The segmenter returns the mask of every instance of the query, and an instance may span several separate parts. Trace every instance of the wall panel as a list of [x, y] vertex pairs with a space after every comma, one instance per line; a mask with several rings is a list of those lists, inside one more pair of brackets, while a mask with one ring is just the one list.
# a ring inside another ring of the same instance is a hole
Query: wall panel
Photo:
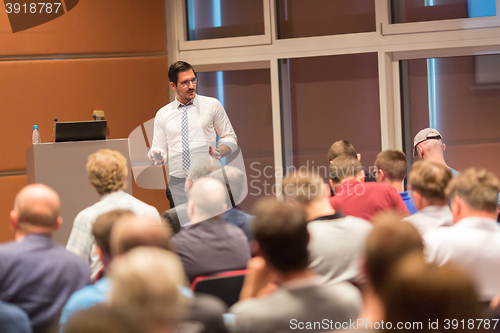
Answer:
[[2, 4], [0, 14], [0, 55], [22, 55], [20, 56], [47, 54], [79, 54], [129, 52], [166, 52], [165, 6], [163, 0], [85, 0], [81, 0], [75, 7], [62, 16], [44, 24], [22, 31], [13, 34], [7, 14]]
[[9, 176], [7, 177], [0, 177], [0, 222], [0, 242], [4, 242], [9, 241], [13, 239], [14, 234], [10, 226], [10, 211], [12, 210], [16, 193], [20, 191], [27, 183], [27, 176]]
[[108, 138], [127, 138], [131, 131], [144, 122], [154, 117], [158, 109], [168, 103], [168, 87], [167, 77], [168, 65], [166, 57], [129, 58], [35, 61], [18, 61], [0, 62], [0, 71], [2, 78], [0, 82], [0, 103], [2, 110], [0, 114], [0, 142], [10, 142], [0, 146], [0, 155], [9, 157], [0, 159], [0, 171], [25, 169], [25, 151], [31, 144], [32, 124], [38, 124], [43, 142], [50, 142], [54, 115], [61, 121], [77, 121], [92, 120], [92, 110], [104, 110], [108, 125]]

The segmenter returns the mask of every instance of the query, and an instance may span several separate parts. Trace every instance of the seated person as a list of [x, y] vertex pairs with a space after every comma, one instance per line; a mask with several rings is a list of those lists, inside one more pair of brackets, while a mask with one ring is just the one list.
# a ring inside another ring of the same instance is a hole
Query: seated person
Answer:
[[409, 215], [408, 210], [401, 197], [394, 187], [388, 184], [380, 183], [364, 183], [364, 170], [360, 162], [354, 158], [345, 156], [341, 156], [334, 159], [330, 165], [330, 183], [336, 195], [330, 198], [330, 202], [333, 208], [337, 211], [369, 221], [378, 213], [387, 210], [395, 210], [406, 216]]
[[188, 207], [188, 214], [192, 223], [190, 227], [176, 234], [172, 239], [174, 250], [180, 257], [187, 276], [191, 282], [197, 277], [227, 271], [244, 269], [250, 257], [250, 250], [247, 238], [241, 229], [231, 224], [225, 223], [221, 216], [226, 209], [226, 190], [222, 183], [215, 179], [209, 178], [202, 178], [195, 182], [189, 194]]
[[411, 223], [423, 234], [430, 230], [443, 226], [449, 226], [453, 225], [453, 216], [449, 206], [447, 197], [445, 191], [452, 177], [452, 173], [444, 164], [426, 160], [420, 160], [413, 164], [409, 179], [415, 206], [419, 209], [417, 213], [406, 218], [404, 220]]
[[301, 171], [287, 176], [283, 181], [283, 194], [285, 201], [299, 206], [305, 211], [310, 237], [308, 248], [310, 255], [312, 269], [321, 276], [321, 282], [332, 283], [344, 281], [357, 281], [360, 275], [361, 259], [367, 235], [372, 230], [372, 226], [369, 222], [353, 216], [345, 216], [341, 213], [335, 211], [329, 203], [329, 188], [318, 175], [308, 171]]
[[52, 240], [52, 235], [61, 225], [63, 219], [59, 216], [60, 202], [59, 196], [53, 189], [41, 184], [35, 184], [24, 187], [15, 198], [14, 209], [10, 212], [11, 222], [15, 235], [15, 241], [0, 245], [0, 300], [17, 305], [27, 313], [31, 321], [34, 332], [44, 332], [57, 321], [61, 310], [72, 293], [90, 283], [90, 271], [87, 263], [77, 256], [69, 252]]
[[426, 245], [427, 260], [441, 265], [452, 263], [467, 270], [472, 276], [481, 301], [488, 302], [500, 291], [500, 234], [500, 227], [495, 219], [498, 213], [497, 203], [500, 187], [500, 183], [494, 174], [485, 170], [472, 168], [453, 178], [448, 185], [448, 196], [455, 224], [447, 228], [439, 228], [428, 231], [423, 237]]
[[226, 200], [227, 210], [222, 215], [222, 217], [226, 223], [232, 224], [240, 228], [246, 235], [249, 241], [253, 240], [252, 225], [254, 218], [254, 216], [244, 212], [239, 205], [244, 198], [247, 190], [247, 180], [245, 175], [239, 168], [231, 166], [226, 166], [212, 173], [212, 177], [219, 180], [222, 184], [226, 186], [227, 192]]
[[378, 154], [374, 164], [377, 168], [376, 177], [377, 182], [390, 184], [392, 186], [399, 192], [410, 214], [410, 215], [416, 213], [417, 209], [410, 194], [406, 191], [403, 191], [403, 182], [407, 174], [407, 166], [405, 153], [399, 150], [387, 149]]
[[[260, 257], [254, 257], [249, 265], [255, 270], [245, 279], [244, 291], [248, 298], [237, 303], [230, 308], [230, 313], [235, 314], [234, 321], [230, 325], [230, 332], [246, 332], [261, 333], [288, 332], [298, 328], [306, 323], [320, 322], [327, 318], [333, 322], [348, 322], [356, 319], [361, 305], [361, 297], [357, 288], [346, 282], [326, 286], [319, 282], [316, 275], [309, 267], [309, 256], [307, 248], [309, 240], [309, 234], [307, 228], [307, 221], [303, 212], [299, 209], [288, 204], [271, 199], [265, 199], [256, 205], [256, 218], [254, 226], [255, 239], [258, 244]], [[269, 282], [275, 283], [277, 289], [265, 296], [255, 298]], [[316, 327], [312, 332], [326, 331], [329, 327]], [[262, 262], [262, 266], [253, 265], [257, 262]]]
[[92, 236], [92, 227], [97, 217], [109, 211], [116, 209], [129, 209], [139, 216], [145, 216], [160, 222], [160, 216], [156, 208], [143, 202], [129, 194], [123, 191], [127, 187], [126, 180], [128, 172], [127, 161], [123, 155], [117, 151], [106, 149], [101, 149], [89, 156], [86, 166], [87, 173], [92, 186], [94, 187], [100, 198], [100, 201], [84, 209], [76, 216], [66, 248], [69, 251], [81, 257], [90, 263], [90, 267], [93, 281], [98, 273], [103, 267], [98, 254], [93, 251], [95, 248], [95, 242]]

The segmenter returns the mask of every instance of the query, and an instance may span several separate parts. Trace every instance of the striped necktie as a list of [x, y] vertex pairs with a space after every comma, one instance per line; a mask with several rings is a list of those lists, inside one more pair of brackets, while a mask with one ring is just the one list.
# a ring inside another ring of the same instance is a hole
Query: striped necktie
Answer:
[[180, 105], [183, 111], [182, 116], [181, 130], [182, 136], [182, 154], [183, 170], [187, 173], [190, 167], [190, 161], [189, 138], [189, 133], [188, 118], [187, 111], [188, 105], [192, 104], [190, 103], [189, 103], [185, 105]]

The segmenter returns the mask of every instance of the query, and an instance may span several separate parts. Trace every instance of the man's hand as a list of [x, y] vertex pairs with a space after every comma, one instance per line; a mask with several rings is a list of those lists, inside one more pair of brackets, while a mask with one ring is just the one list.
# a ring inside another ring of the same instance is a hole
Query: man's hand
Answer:
[[162, 165], [164, 162], [165, 156], [164, 158], [164, 153], [158, 150], [152, 150], [151, 155], [151, 159], [154, 165]]
[[220, 160], [222, 156], [220, 152], [216, 149], [213, 149], [210, 145], [209, 147], [209, 155], [216, 159], [220, 161]]
[[241, 291], [239, 300], [241, 301], [250, 298], [266, 296], [274, 292], [278, 288], [274, 282], [275, 278], [273, 274], [266, 265], [265, 260], [261, 257], [257, 256], [250, 259], [247, 264], [247, 270], [249, 271], [245, 277], [243, 286]]

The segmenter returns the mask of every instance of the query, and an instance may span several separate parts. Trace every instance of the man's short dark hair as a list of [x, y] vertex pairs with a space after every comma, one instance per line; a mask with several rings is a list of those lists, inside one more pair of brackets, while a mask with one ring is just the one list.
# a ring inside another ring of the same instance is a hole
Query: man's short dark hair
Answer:
[[378, 154], [375, 161], [375, 165], [379, 170], [383, 170], [384, 173], [390, 181], [403, 181], [407, 174], [407, 166], [405, 154], [402, 151], [393, 149], [388, 149], [383, 151]]
[[259, 200], [255, 207], [255, 215], [254, 232], [255, 238], [267, 263], [278, 271], [284, 273], [301, 271], [309, 266], [309, 256], [307, 248], [309, 240], [309, 235], [307, 229], [307, 221], [303, 211], [286, 203], [270, 198]]
[[340, 156], [350, 156], [356, 158], [357, 158], [357, 153], [354, 147], [349, 141], [345, 140], [341, 140], [333, 143], [330, 148], [327, 154], [328, 160], [331, 161], [336, 158]]
[[97, 245], [106, 256], [111, 256], [110, 244], [110, 240], [111, 232], [116, 220], [126, 215], [134, 215], [133, 211], [126, 209], [116, 209], [101, 215], [97, 217], [92, 227], [92, 235], [93, 235]]
[[344, 179], [351, 177], [357, 177], [360, 172], [364, 170], [363, 166], [362, 166], [360, 161], [356, 158], [351, 156], [340, 156], [332, 160], [329, 167], [329, 177], [332, 181], [336, 183], [340, 183]]
[[169, 81], [174, 83], [176, 86], [178, 82], [178, 74], [181, 72], [185, 72], [191, 70], [192, 70], [195, 76], [196, 76], [196, 71], [195, 71], [193, 66], [190, 64], [184, 61], [178, 61], [170, 65], [168, 74], [169, 80]]

